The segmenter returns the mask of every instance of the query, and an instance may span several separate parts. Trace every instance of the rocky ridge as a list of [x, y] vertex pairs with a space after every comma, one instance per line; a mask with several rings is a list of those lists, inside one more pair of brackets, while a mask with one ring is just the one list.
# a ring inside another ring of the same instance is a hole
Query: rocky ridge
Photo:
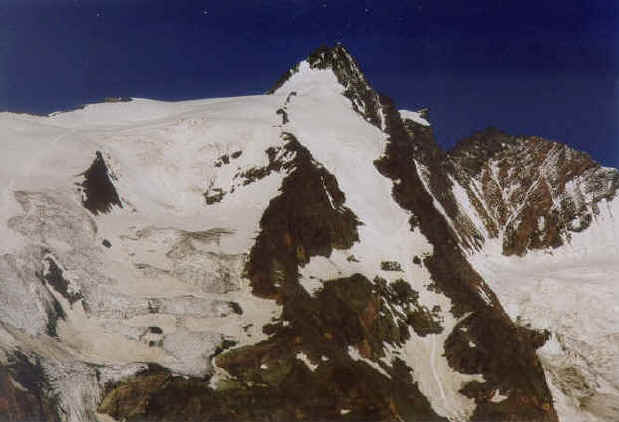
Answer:
[[501, 238], [504, 255], [525, 255], [527, 251], [557, 248], [569, 242], [573, 234], [587, 229], [600, 213], [600, 206], [614, 198], [619, 187], [619, 172], [615, 169], [603, 167], [594, 161], [585, 153], [574, 150], [566, 145], [536, 137], [518, 137], [507, 135], [493, 127], [460, 142], [448, 155], [447, 166], [453, 178], [465, 189], [469, 200], [483, 225], [479, 230], [487, 238]]

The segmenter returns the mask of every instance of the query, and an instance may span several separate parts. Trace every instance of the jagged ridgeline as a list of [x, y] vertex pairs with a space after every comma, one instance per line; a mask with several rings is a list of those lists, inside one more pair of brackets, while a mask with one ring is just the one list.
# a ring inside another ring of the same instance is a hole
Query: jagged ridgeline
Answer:
[[536, 137], [517, 137], [506, 134], [495, 128], [490, 128], [459, 142], [449, 154], [446, 164], [447, 170], [466, 192], [466, 199], [471, 202], [473, 218], [477, 214], [483, 223], [479, 229], [488, 238], [497, 238], [502, 241], [504, 255], [524, 255], [529, 251], [560, 247], [570, 242], [573, 234], [586, 230], [600, 213], [600, 207], [614, 198], [619, 187], [619, 174], [616, 169], [604, 168], [585, 153], [573, 150], [566, 145]]
[[[58, 115], [3, 120], [10, 132], [57, 139], [56, 147], [40, 152], [37, 173], [7, 180], [6, 242], [0, 260], [0, 421], [270, 421], [493, 421], [557, 422], [559, 405], [552, 386], [574, 387], [575, 371], [552, 368], [540, 358], [558, 336], [511, 319], [493, 289], [501, 283], [479, 274], [494, 274], [478, 264], [491, 245], [499, 245], [501, 258], [562, 251], [572, 239], [594, 228], [599, 217], [615, 212], [618, 173], [563, 145], [534, 137], [514, 137], [493, 129], [480, 132], [445, 152], [436, 144], [428, 112], [399, 111], [391, 99], [372, 88], [359, 64], [342, 45], [319, 48], [281, 77], [267, 95], [175, 103], [141, 100], [105, 102]], [[48, 172], [47, 167], [64, 159], [69, 161], [66, 171]], [[597, 405], [598, 396], [581, 394], [579, 402]], [[599, 392], [588, 384], [577, 390]], [[587, 359], [573, 352], [569, 359]]]

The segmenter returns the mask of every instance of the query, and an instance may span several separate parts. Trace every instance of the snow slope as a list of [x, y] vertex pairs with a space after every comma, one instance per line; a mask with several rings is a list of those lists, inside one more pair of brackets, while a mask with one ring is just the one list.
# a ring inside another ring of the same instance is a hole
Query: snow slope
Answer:
[[589, 228], [579, 233], [573, 233], [570, 243], [557, 249], [532, 252], [523, 257], [506, 257], [501, 252], [502, 247], [497, 240], [487, 242], [483, 251], [470, 257], [472, 262], [498, 296], [512, 318], [527, 326], [549, 330], [552, 336], [549, 342], [538, 351], [554, 396], [556, 407], [561, 421], [610, 421], [619, 419], [619, 223], [619, 199], [604, 201], [599, 204], [600, 211]]
[[[57, 379], [53, 384], [69, 421], [93, 420], [91, 413], [99, 399], [100, 389], [95, 368], [123, 368], [125, 376], [142, 368], [141, 362], [156, 362], [180, 374], [201, 376], [212, 371], [208, 357], [225, 337], [242, 343], [255, 342], [264, 336], [261, 327], [280, 315], [276, 303], [254, 297], [241, 279], [242, 263], [258, 228], [259, 219], [282, 179], [275, 173], [248, 189], [238, 189], [223, 213], [220, 206], [204, 207], [204, 194], [210, 183], [230, 184], [232, 175], [221, 171], [215, 174], [213, 164], [220, 155], [242, 149], [244, 154], [235, 161], [240, 169], [264, 164], [264, 148], [279, 141], [273, 109], [279, 99], [265, 96], [175, 103], [140, 100], [124, 103], [90, 105], [82, 110], [45, 117], [2, 114], [0, 124], [3, 147], [1, 182], [2, 255], [0, 259], [1, 293], [0, 321], [4, 339], [1, 346], [8, 354], [17, 343], [20, 349], [42, 357], [48, 378]], [[111, 214], [94, 217], [82, 206], [75, 186], [96, 155], [100, 150], [117, 179], [116, 187], [122, 198], [123, 208], [115, 208]], [[82, 298], [73, 304], [48, 284], [42, 284], [37, 274], [43, 273], [48, 256], [60, 266], [71, 291], [79, 292]], [[65, 317], [57, 320], [57, 340], [47, 334], [48, 311], [55, 300], [61, 304]], [[63, 373], [70, 370], [83, 380], [76, 384]], [[230, 304], [235, 302], [244, 312], [240, 316]], [[244, 321], [251, 321], [255, 326], [243, 331]], [[108, 249], [101, 244], [104, 238], [113, 245]], [[76, 401], [71, 390], [80, 389]]]

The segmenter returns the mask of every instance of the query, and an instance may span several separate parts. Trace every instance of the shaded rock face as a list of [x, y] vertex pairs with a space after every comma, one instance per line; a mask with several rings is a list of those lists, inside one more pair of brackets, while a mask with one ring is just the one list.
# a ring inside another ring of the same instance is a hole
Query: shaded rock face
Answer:
[[585, 230], [599, 212], [600, 201], [613, 199], [619, 186], [619, 173], [614, 169], [603, 168], [584, 153], [576, 151], [564, 145], [537, 137], [513, 137], [492, 128], [462, 141], [450, 152], [448, 166], [451, 173], [466, 190], [467, 195], [490, 238], [497, 237], [502, 238], [504, 255], [524, 255], [528, 250], [556, 248], [569, 241], [573, 233]]
[[[440, 149], [435, 140], [432, 126], [426, 126], [414, 121], [410, 119], [403, 118], [402, 122], [412, 144], [416, 159], [426, 165], [430, 165], [432, 163], [443, 163], [446, 154]], [[427, 119], [428, 116], [426, 110], [425, 115]]]
[[363, 276], [357, 275], [347, 279], [327, 281], [323, 290], [314, 298], [301, 291], [293, 298], [284, 298], [284, 309], [291, 319], [289, 326], [278, 324], [266, 328], [272, 335], [269, 339], [254, 345], [234, 349], [216, 356], [216, 365], [226, 370], [232, 377], [216, 390], [210, 388], [208, 380], [176, 378], [166, 370], [153, 368], [118, 385], [110, 386], [99, 410], [120, 419], [125, 416], [129, 420], [248, 421], [288, 421], [297, 420], [320, 421], [342, 420], [385, 421], [410, 420], [447, 421], [434, 413], [412, 379], [411, 370], [400, 360], [395, 361], [392, 368], [386, 366], [382, 375], [365, 362], [352, 360], [346, 347], [353, 344], [364, 345], [363, 353], [369, 357], [382, 354], [382, 341], [398, 343], [403, 332], [389, 317], [379, 317], [380, 292]]
[[43, 275], [44, 280], [66, 299], [68, 300], [71, 305], [84, 297], [77, 292], [70, 291], [70, 287], [68, 281], [63, 276], [63, 272], [51, 256], [46, 256], [45, 261], [47, 268]]
[[272, 200], [260, 223], [262, 230], [251, 252], [246, 274], [251, 279], [254, 294], [264, 297], [281, 297], [287, 288], [293, 287], [287, 282], [296, 278], [298, 266], [306, 264], [312, 256], [330, 256], [333, 249], [347, 249], [359, 238], [355, 227], [360, 223], [350, 209], [344, 206], [345, 196], [339, 189], [336, 179], [322, 166], [314, 161], [310, 153], [292, 134], [284, 133], [283, 137], [286, 142], [284, 146], [289, 155], [293, 154], [294, 158], [281, 166], [290, 172], [282, 183], [281, 194]]
[[[459, 246], [459, 239], [447, 222], [447, 218], [435, 207], [431, 193], [433, 189], [426, 190], [411, 158], [415, 157], [415, 145], [389, 98], [383, 97], [381, 101], [387, 124], [387, 132], [390, 136], [385, 156], [375, 163], [380, 172], [388, 177], [402, 182], [394, 184], [393, 197], [401, 207], [421, 216], [418, 220], [420, 230], [434, 246], [434, 254], [425, 259], [424, 263], [430, 271], [436, 287], [452, 300], [454, 315], [463, 317], [461, 324], [467, 325], [467, 333], [480, 348], [467, 348], [464, 337], [450, 336], [445, 345], [445, 354], [453, 368], [462, 373], [481, 373], [486, 381], [483, 387], [491, 390], [509, 391], [509, 398], [498, 404], [490, 401], [490, 395], [474, 394], [469, 392], [477, 382], [469, 383], [463, 387], [463, 393], [475, 399], [477, 406], [471, 420], [545, 420], [552, 421], [558, 419], [552, 405], [552, 398], [546, 384], [543, 371], [535, 352], [540, 343], [531, 339], [538, 337], [536, 333], [516, 327], [506, 314], [494, 295], [466, 259]], [[445, 176], [437, 177], [438, 183], [445, 183]], [[506, 339], [515, 347], [504, 347]], [[484, 351], [483, 357], [476, 354], [479, 349]], [[438, 168], [439, 164], [427, 163]]]
[[46, 382], [41, 365], [20, 353], [16, 353], [10, 357], [7, 365], [0, 368], [0, 421], [5, 422], [60, 422], [60, 418], [57, 412], [57, 403], [54, 397], [48, 394]]
[[421, 181], [432, 196], [440, 205], [451, 223], [451, 228], [460, 244], [470, 250], [477, 250], [482, 246], [483, 238], [469, 216], [459, 211], [458, 201], [453, 192], [453, 182], [449, 175], [449, 170], [446, 165], [447, 154], [441, 150], [435, 140], [432, 127], [423, 125], [409, 119], [402, 119], [403, 127], [397, 129], [398, 135], [402, 140], [403, 144], [410, 145], [408, 153], [415, 160], [418, 174]]
[[109, 213], [114, 205], [122, 208], [122, 204], [112, 180], [114, 177], [110, 172], [101, 153], [97, 150], [95, 159], [89, 168], [85, 171], [83, 175], [85, 179], [81, 185], [82, 189], [82, 205], [94, 214], [105, 213]]

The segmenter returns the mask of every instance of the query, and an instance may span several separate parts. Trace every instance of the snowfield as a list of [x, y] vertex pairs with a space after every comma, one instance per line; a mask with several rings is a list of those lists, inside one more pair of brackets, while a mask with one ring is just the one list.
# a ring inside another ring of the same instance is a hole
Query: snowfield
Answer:
[[530, 252], [524, 257], [505, 257], [500, 253], [501, 247], [498, 241], [487, 241], [484, 251], [469, 258], [497, 295], [510, 316], [521, 324], [551, 331], [552, 338], [538, 351], [555, 401], [555, 406], [562, 421], [619, 421], [619, 225], [616, 218], [619, 214], [619, 198], [601, 203], [599, 215], [595, 217], [590, 228], [580, 233], [573, 233], [570, 244], [558, 249], [541, 252]]
[[[15, 347], [42, 357], [46, 376], [51, 379], [69, 421], [92, 421], [105, 378], [96, 373], [116, 369], [125, 377], [145, 367], [142, 362], [155, 362], [180, 374], [202, 376], [214, 372], [209, 357], [224, 338], [243, 344], [254, 343], [265, 337], [260, 328], [280, 315], [277, 303], [252, 296], [241, 276], [244, 260], [258, 230], [260, 217], [281, 183], [281, 175], [272, 174], [248, 189], [240, 187], [222, 210], [220, 203], [207, 208], [204, 195], [210, 184], [231, 185], [234, 171], [216, 172], [213, 163], [221, 156], [240, 149], [244, 152], [235, 162], [237, 169], [265, 165], [264, 149], [280, 141], [274, 110], [280, 99], [272, 96], [255, 97], [171, 103], [137, 99], [129, 103], [93, 104], [81, 110], [41, 117], [3, 113], [0, 117], [3, 151], [0, 181], [4, 189], [0, 198], [2, 253], [0, 257], [0, 347], [6, 357]], [[116, 179], [116, 188], [122, 198], [123, 209], [116, 207], [111, 214], [94, 216], [82, 207], [75, 187], [94, 158], [100, 150]], [[50, 257], [61, 267], [70, 291], [80, 293], [81, 299], [72, 303], [36, 276], [45, 271], [45, 257]], [[45, 332], [54, 300], [58, 302], [66, 315], [56, 321], [57, 340]], [[102, 245], [103, 239], [112, 244], [110, 249]]]

